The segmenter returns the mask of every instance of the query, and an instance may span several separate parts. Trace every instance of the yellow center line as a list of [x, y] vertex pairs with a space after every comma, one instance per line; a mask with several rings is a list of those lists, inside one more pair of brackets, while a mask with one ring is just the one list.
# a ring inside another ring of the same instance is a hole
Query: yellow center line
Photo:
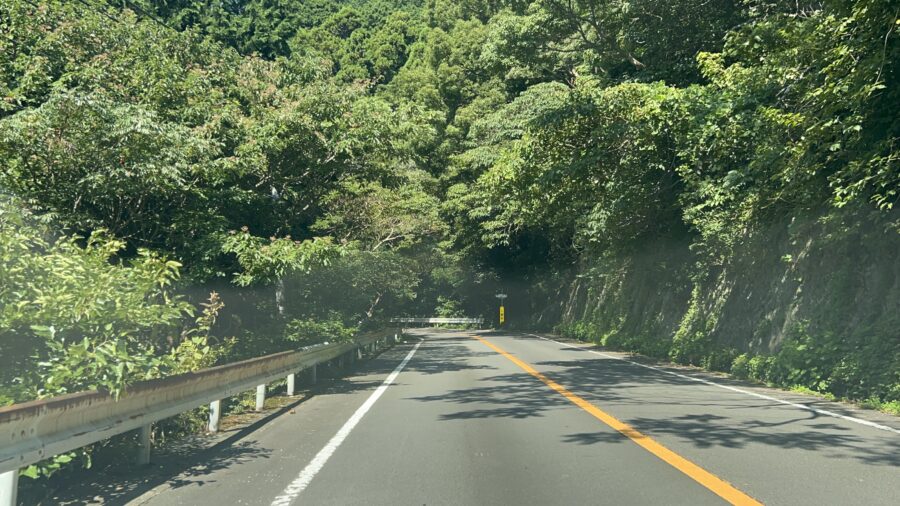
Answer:
[[734, 487], [730, 484], [683, 457], [679, 455], [625, 423], [595, 406], [539, 372], [531, 366], [507, 352], [495, 344], [477, 336], [472, 336], [541, 381], [576, 405], [607, 425], [619, 432], [643, 448], [680, 471], [728, 502], [734, 505], [761, 505], [761, 503]]

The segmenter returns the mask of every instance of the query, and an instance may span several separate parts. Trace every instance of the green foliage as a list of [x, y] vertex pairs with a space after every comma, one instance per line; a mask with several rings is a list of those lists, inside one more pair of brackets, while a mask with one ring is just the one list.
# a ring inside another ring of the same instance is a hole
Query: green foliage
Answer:
[[376, 13], [364, 3], [360, 8], [345, 7], [318, 25], [299, 31], [291, 41], [292, 51], [295, 57], [300, 56], [313, 57], [331, 62], [332, 70], [337, 78], [343, 81], [368, 80], [385, 83], [390, 81], [407, 60], [411, 46], [417, 39], [423, 27], [415, 15], [405, 11], [395, 11], [388, 14]]
[[726, 348], [724, 349], [717, 349], [705, 357], [701, 362], [701, 367], [708, 370], [724, 372], [728, 372], [733, 368], [733, 364], [739, 355], [738, 351], [733, 348]]
[[896, 369], [900, 356], [900, 350], [888, 340], [875, 337], [886, 335], [874, 329], [861, 329], [862, 336], [839, 336], [827, 331], [812, 332], [809, 322], [798, 322], [792, 329], [774, 359], [766, 379], [779, 384], [799, 384], [820, 392], [830, 392], [842, 397], [859, 398], [873, 397], [886, 401], [897, 401], [899, 392], [896, 386]]
[[272, 283], [291, 273], [311, 271], [317, 265], [326, 266], [340, 255], [340, 250], [332, 245], [330, 240], [317, 238], [305, 241], [293, 241], [289, 235], [283, 238], [271, 237], [267, 243], [262, 239], [251, 235], [245, 226], [240, 232], [232, 232], [222, 243], [223, 252], [234, 254], [242, 270], [235, 274], [235, 283], [241, 286], [247, 286], [254, 283]]
[[466, 315], [459, 301], [445, 296], [438, 296], [437, 303], [434, 313], [437, 317], [465, 317]]
[[[494, 292], [509, 289], [511, 314], [534, 314], [534, 321], [570, 337], [784, 385], [795, 385], [890, 405], [900, 399], [895, 304], [893, 255], [898, 235], [900, 61], [897, 10], [888, 0], [802, 2], [680, 1], [302, 0], [77, 2], [8, 0], [0, 6], [0, 187], [15, 200], [2, 203], [0, 292], [1, 404], [98, 386], [119, 393], [131, 382], [351, 335], [396, 314], [484, 315], [495, 307]], [[834, 259], [855, 258], [857, 244], [882, 276]], [[214, 286], [216, 291], [195, 320], [196, 300]], [[889, 301], [869, 309], [862, 300]]]
[[557, 325], [554, 330], [565, 337], [572, 338], [581, 341], [588, 342], [592, 342], [605, 345], [603, 336], [599, 327], [595, 324], [589, 321], [577, 320], [568, 324], [562, 323]]
[[[15, 1], [1, 12], [14, 38], [4, 39], [5, 49], [0, 55], [0, 68], [4, 69], [9, 116], [0, 120], [0, 155], [4, 161], [0, 183], [28, 202], [37, 211], [54, 213], [78, 230], [106, 229], [127, 241], [129, 253], [141, 247], [172, 253], [187, 266], [189, 275], [203, 280], [230, 274], [236, 267], [221, 245], [226, 231], [248, 226], [258, 237], [287, 236], [311, 239], [309, 227], [320, 216], [320, 200], [351, 174], [362, 182], [384, 179], [401, 147], [385, 140], [400, 126], [384, 103], [368, 95], [365, 86], [343, 86], [330, 80], [319, 64], [302, 58], [269, 62], [253, 57], [243, 58], [219, 45], [122, 12], [118, 24], [81, 4], [46, 2], [37, 8]], [[41, 71], [40, 87], [29, 76]]]
[[[212, 364], [220, 351], [213, 352], [208, 341], [213, 322], [222, 305], [214, 293], [194, 324], [190, 326], [186, 320], [195, 309], [175, 292], [173, 284], [178, 278], [180, 265], [148, 251], [140, 251], [137, 258], [126, 263], [115, 258], [124, 244], [97, 231], [88, 238], [67, 237], [45, 240], [40, 228], [15, 210], [12, 203], [4, 202], [0, 211], [0, 260], [2, 279], [0, 294], [0, 344], [4, 361], [4, 385], [15, 383], [13, 390], [3, 392], [13, 400], [25, 400], [99, 388], [118, 395], [132, 382], [193, 370]], [[34, 367], [22, 367], [36, 360]]]
[[287, 288], [293, 295], [292, 299], [297, 305], [293, 311], [330, 318], [334, 308], [341, 308], [346, 320], [357, 325], [378, 319], [377, 315], [390, 309], [397, 313], [402, 305], [415, 299], [420, 278], [414, 260], [393, 251], [351, 250], [330, 265], [293, 278], [288, 281]]
[[316, 344], [325, 341], [332, 343], [351, 341], [359, 328], [346, 326], [343, 322], [340, 313], [332, 312], [325, 318], [319, 317], [304, 319], [294, 319], [287, 324], [286, 329], [285, 339], [293, 343], [300, 345]]
[[[5, 202], [0, 226], [0, 247], [3, 269], [0, 326], [3, 330], [4, 358], [11, 365], [39, 356], [36, 370], [27, 370], [32, 376], [19, 378], [22, 399], [43, 397], [101, 387], [117, 394], [131, 381], [157, 376], [171, 366], [159, 358], [157, 350], [177, 330], [182, 320], [192, 309], [172, 294], [171, 285], [178, 275], [178, 263], [164, 260], [146, 251], [128, 268], [110, 263], [111, 258], [124, 246], [121, 242], [109, 239], [99, 232], [88, 238], [83, 248], [78, 245], [78, 238], [63, 238], [48, 242], [36, 235], [36, 230], [23, 225], [23, 218], [9, 215], [15, 211]], [[5, 372], [22, 369], [4, 367]]]
[[25, 477], [33, 479], [37, 479], [41, 477], [49, 477], [61, 470], [66, 468], [74, 462], [80, 462], [82, 468], [90, 468], [92, 463], [90, 453], [85, 451], [77, 451], [56, 455], [51, 458], [29, 466], [21, 470], [19, 475]]
[[409, 250], [445, 234], [445, 228], [438, 215], [439, 204], [436, 198], [427, 191], [430, 178], [422, 172], [416, 172], [409, 175], [407, 183], [394, 188], [375, 183], [363, 184], [353, 180], [348, 181], [324, 199], [323, 203], [327, 210], [326, 214], [313, 225], [315, 230], [324, 232], [345, 242], [357, 242], [364, 249], [372, 250], [389, 249]]
[[[89, 96], [66, 93], [52, 96], [39, 108], [19, 113], [0, 123], [0, 151], [5, 167], [0, 183], [9, 190], [39, 202], [42, 207], [56, 211], [69, 223], [80, 229], [104, 228], [120, 238], [142, 235], [148, 225], [165, 217], [198, 215], [208, 210], [184, 198], [194, 190], [197, 178], [202, 176], [205, 144], [184, 127], [163, 122], [157, 115], [141, 107]], [[194, 220], [175, 219], [166, 234], [182, 239], [196, 233], [203, 235], [214, 221], [205, 226]]]
[[673, 158], [672, 127], [673, 120], [667, 117], [666, 102], [674, 99], [677, 92], [662, 85], [627, 84], [603, 89], [576, 89], [568, 103], [554, 111], [545, 113], [541, 121], [479, 180], [489, 194], [503, 197], [491, 206], [501, 209], [499, 216], [487, 223], [501, 242], [510, 240], [504, 235], [517, 228], [538, 226], [561, 234], [559, 241], [571, 240], [571, 232], [577, 229], [576, 240], [584, 246], [599, 244], [603, 247], [620, 244], [626, 246], [650, 234], [659, 235], [677, 225], [677, 215], [673, 215], [676, 188], [674, 169], [668, 161]]
[[[343, 1], [325, 0], [281, 0], [213, 2], [193, 0], [168, 0], [163, 2], [144, 0], [135, 3], [168, 20], [171, 26], [203, 33], [220, 42], [233, 47], [243, 54], [258, 54], [268, 58], [289, 55], [289, 40], [299, 30], [320, 24], [341, 7]], [[108, 4], [118, 8], [128, 7], [128, 3], [106, 0]]]
[[884, 402], [874, 397], [863, 400], [860, 404], [864, 407], [871, 409], [876, 409], [896, 416], [900, 416], [900, 401], [892, 401]]
[[[715, 328], [718, 321], [718, 312], [714, 309], [707, 311], [702, 307], [703, 297], [699, 286], [695, 286], [691, 296], [691, 301], [679, 327], [673, 337], [672, 347], [669, 354], [674, 361], [696, 365], [700, 365], [706, 356], [713, 351], [714, 344], [711, 337], [711, 333]], [[723, 298], [719, 297], [717, 302], [721, 302]]]
[[533, 2], [509, 2], [510, 9], [499, 14], [490, 21], [495, 31], [487, 52], [514, 76], [529, 79], [551, 76], [558, 80], [574, 80], [583, 75], [590, 74], [618, 80], [630, 79], [645, 80], [655, 79], [685, 84], [697, 79], [693, 58], [700, 51], [715, 51], [721, 47], [722, 34], [745, 18], [737, 2], [708, 2], [701, 0], [684, 0], [677, 2], [662, 0], [605, 1], [595, 0], [541, 0]]
[[[214, 292], [194, 322], [189, 321], [196, 309], [175, 291], [181, 264], [141, 249], [135, 258], [125, 262], [119, 258], [124, 242], [113, 238], [103, 231], [96, 231], [87, 238], [49, 234], [49, 228], [22, 211], [20, 202], [4, 198], [0, 203], [0, 375], [0, 403], [6, 404], [94, 389], [105, 390], [117, 396], [126, 391], [131, 383], [195, 370], [213, 365], [229, 351], [229, 341], [219, 340], [210, 335], [223, 304]], [[23, 475], [35, 478], [50, 475], [72, 464], [90, 465], [93, 446], [74, 452], [56, 456], [26, 469]], [[182, 422], [174, 419], [167, 426], [175, 426]]]

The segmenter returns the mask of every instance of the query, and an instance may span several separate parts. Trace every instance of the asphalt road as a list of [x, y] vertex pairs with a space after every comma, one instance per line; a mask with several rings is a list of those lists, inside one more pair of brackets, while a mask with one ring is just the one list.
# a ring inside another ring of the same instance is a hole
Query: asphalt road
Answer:
[[[323, 392], [235, 442], [229, 451], [189, 470], [133, 501], [153, 505], [248, 504], [371, 505], [702, 504], [900, 504], [900, 434], [775, 401], [760, 395], [816, 406], [817, 399], [739, 385], [739, 392], [689, 379], [709, 376], [662, 368], [691, 377], [679, 376], [532, 336], [423, 329], [411, 333], [415, 339], [361, 365], [351, 376], [331, 383]], [[866, 415], [871, 420], [897, 429], [896, 417]], [[735, 387], [726, 379], [714, 379], [722, 385]]]

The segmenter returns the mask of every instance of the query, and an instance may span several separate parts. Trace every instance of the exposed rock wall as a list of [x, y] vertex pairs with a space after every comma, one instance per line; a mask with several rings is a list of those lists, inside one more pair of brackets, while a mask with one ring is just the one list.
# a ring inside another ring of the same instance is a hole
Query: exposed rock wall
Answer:
[[900, 400], [900, 237], [895, 216], [856, 210], [829, 210], [810, 216], [788, 218], [761, 231], [747, 232], [740, 244], [725, 259], [715, 263], [691, 248], [690, 240], [650, 244], [629, 257], [598, 259], [584, 258], [559, 309], [562, 333], [616, 347], [784, 384], [796, 384], [849, 396]]

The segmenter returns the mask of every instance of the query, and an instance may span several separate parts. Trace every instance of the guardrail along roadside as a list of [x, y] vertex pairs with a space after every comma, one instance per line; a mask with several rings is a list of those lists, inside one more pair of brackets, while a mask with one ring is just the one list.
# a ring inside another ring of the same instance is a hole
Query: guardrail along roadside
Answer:
[[137, 457], [138, 464], [149, 464], [151, 445], [151, 424], [207, 404], [210, 408], [208, 428], [212, 433], [218, 431], [222, 400], [246, 391], [256, 391], [256, 410], [262, 410], [268, 383], [286, 378], [288, 395], [294, 395], [297, 374], [302, 372], [315, 384], [318, 365], [337, 359], [354, 361], [362, 357], [364, 351], [375, 351], [399, 340], [400, 334], [384, 330], [358, 336], [351, 342], [318, 345], [300, 350], [283, 352], [178, 375], [133, 384], [117, 399], [107, 392], [95, 390], [28, 402], [0, 408], [0, 506], [15, 506], [19, 469], [39, 461], [139, 428], [141, 445]]

